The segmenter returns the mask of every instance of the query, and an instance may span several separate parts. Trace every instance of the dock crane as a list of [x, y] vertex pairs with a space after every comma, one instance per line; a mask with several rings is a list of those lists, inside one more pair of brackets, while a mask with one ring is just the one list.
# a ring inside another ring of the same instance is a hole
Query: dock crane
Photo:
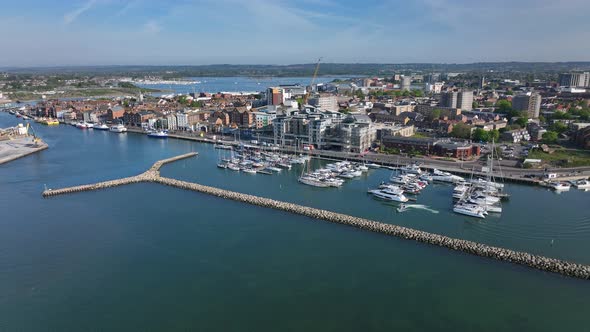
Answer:
[[31, 123], [27, 123], [27, 127], [26, 125], [27, 131], [27, 135], [30, 131], [33, 138], [33, 143], [37, 146], [40, 140], [37, 136], [33, 128], [30, 124]]
[[[319, 69], [320, 63], [322, 59], [321, 57], [320, 57], [317, 62], [312, 78], [310, 84], [310, 90], [306, 92], [305, 97], [304, 95], [303, 103], [304, 105], [307, 104], [308, 100], [309, 97], [313, 88], [313, 85], [317, 76]], [[303, 105], [300, 106], [303, 107]]]

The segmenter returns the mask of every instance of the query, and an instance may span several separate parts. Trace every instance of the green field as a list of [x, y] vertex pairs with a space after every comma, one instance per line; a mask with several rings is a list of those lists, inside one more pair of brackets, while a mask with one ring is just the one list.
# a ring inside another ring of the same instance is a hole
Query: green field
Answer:
[[549, 164], [553, 166], [566, 167], [573, 167], [590, 166], [590, 151], [580, 150], [565, 149], [557, 149], [551, 154], [543, 152], [542, 150], [536, 149], [530, 152], [527, 158], [530, 159], [541, 159], [545, 163]]

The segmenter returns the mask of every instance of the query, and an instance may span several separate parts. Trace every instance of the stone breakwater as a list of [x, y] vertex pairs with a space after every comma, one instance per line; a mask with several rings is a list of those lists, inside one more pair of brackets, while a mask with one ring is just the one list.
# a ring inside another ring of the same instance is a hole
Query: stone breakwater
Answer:
[[350, 226], [365, 230], [447, 248], [466, 253], [527, 266], [540, 270], [551, 272], [582, 279], [590, 280], [590, 266], [503, 248], [495, 247], [483, 244], [430, 233], [343, 214], [270, 199], [231, 191], [184, 181], [161, 177], [159, 171], [164, 164], [196, 155], [196, 152], [156, 162], [148, 171], [137, 176], [116, 180], [55, 190], [47, 190], [43, 192], [43, 196], [52, 196], [69, 193], [107, 188], [131, 183], [146, 182], [153, 182], [182, 189], [189, 190], [262, 207], [270, 208], [301, 215], [312, 218]]
[[49, 189], [44, 191], [42, 195], [46, 197], [79, 192], [96, 190], [109, 188], [124, 185], [143, 182], [155, 182], [159, 177], [159, 171], [162, 166], [168, 163], [195, 156], [199, 153], [194, 152], [189, 153], [166, 159], [158, 161], [147, 171], [136, 176], [129, 177], [97, 183], [64, 188], [60, 189]]
[[510, 262], [535, 268], [540, 270], [552, 272], [583, 279], [590, 279], [590, 266], [570, 262], [492, 246], [430, 233], [400, 226], [378, 222], [371, 220], [338, 213], [260, 197], [216, 188], [168, 178], [160, 177], [155, 181], [162, 184], [188, 190], [196, 191], [223, 198], [268, 208], [272, 208], [313, 218], [355, 227], [361, 229], [416, 241], [493, 259]]

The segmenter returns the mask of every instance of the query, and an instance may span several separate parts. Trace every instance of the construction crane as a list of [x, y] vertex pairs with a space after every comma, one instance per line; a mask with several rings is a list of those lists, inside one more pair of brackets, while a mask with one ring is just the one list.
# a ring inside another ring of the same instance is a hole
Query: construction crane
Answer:
[[33, 138], [33, 143], [37, 146], [40, 140], [36, 135], [36, 134], [33, 128], [30, 124], [31, 123], [27, 123], [27, 127], [26, 125], [27, 131], [27, 135], [30, 131]]
[[308, 99], [313, 88], [313, 85], [317, 76], [319, 69], [320, 63], [322, 59], [321, 57], [320, 57], [317, 62], [312, 78], [310, 84], [310, 90], [306, 92], [303, 102], [304, 106], [306, 103], [307, 105]]

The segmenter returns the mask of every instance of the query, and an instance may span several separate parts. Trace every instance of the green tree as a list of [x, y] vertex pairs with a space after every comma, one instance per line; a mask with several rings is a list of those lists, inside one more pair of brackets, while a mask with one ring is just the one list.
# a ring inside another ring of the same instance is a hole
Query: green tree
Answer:
[[138, 89], [139, 88], [132, 83], [130, 82], [119, 82], [118, 85], [119, 87], [124, 88], [134, 89]]
[[450, 134], [452, 137], [468, 139], [471, 137], [471, 127], [463, 123], [459, 123], [455, 125], [454, 125], [452, 130]]
[[517, 124], [521, 126], [522, 128], [526, 127], [526, 126], [528, 122], [528, 117], [526, 116], [521, 116], [514, 122]]
[[479, 107], [479, 103], [477, 101], [473, 101], [472, 104], [472, 108], [474, 108], [474, 109]]
[[542, 136], [542, 138], [543, 142], [548, 143], [556, 143], [558, 138], [558, 133], [553, 131], [546, 131]]
[[504, 113], [509, 111], [512, 110], [512, 104], [510, 101], [503, 99], [496, 102], [496, 108], [497, 108], [499, 112], [503, 112]]
[[203, 106], [202, 102], [200, 101], [193, 100], [190, 104], [190, 107], [195, 108], [199, 108]]
[[568, 127], [564, 123], [560, 122], [555, 122], [549, 127], [550, 131], [553, 131], [558, 133], [559, 134], [564, 132], [567, 131]]
[[355, 96], [360, 99], [364, 99], [365, 98], [365, 94], [361, 91], [363, 90], [358, 89], [360, 90], [356, 90], [355, 92]]
[[439, 109], [434, 109], [428, 116], [428, 118], [431, 122], [435, 120], [440, 118], [441, 114], [441, 110]]
[[489, 131], [489, 138], [488, 136], [489, 141], [493, 140], [494, 142], [498, 142], [498, 141], [500, 137], [500, 132], [498, 130], [494, 129], [494, 130]]
[[473, 132], [473, 140], [478, 141], [487, 142], [489, 139], [489, 132], [486, 131], [480, 128], [476, 128]]
[[545, 123], [546, 121], [545, 117], [543, 115], [539, 115], [539, 118], [538, 118], [540, 122], [541, 123]]

